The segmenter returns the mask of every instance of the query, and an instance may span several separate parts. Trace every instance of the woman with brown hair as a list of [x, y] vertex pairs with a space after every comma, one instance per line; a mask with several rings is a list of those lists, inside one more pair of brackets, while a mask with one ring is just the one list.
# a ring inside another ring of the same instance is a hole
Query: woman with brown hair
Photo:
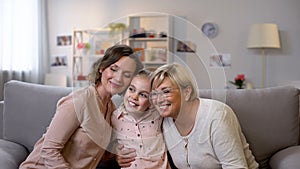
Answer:
[[106, 50], [104, 57], [94, 63], [92, 72], [90, 74], [89, 78], [91, 85], [73, 92], [67, 96], [60, 99], [57, 104], [56, 112], [46, 132], [42, 137], [35, 145], [34, 149], [27, 158], [20, 166], [20, 168], [72, 168], [85, 169], [96, 168], [100, 160], [104, 158], [105, 151], [110, 141], [111, 133], [111, 128], [110, 121], [112, 112], [116, 109], [111, 99], [113, 95], [124, 92], [134, 76], [143, 66], [137, 55], [133, 54], [133, 50], [129, 46], [123, 45], [117, 45]]

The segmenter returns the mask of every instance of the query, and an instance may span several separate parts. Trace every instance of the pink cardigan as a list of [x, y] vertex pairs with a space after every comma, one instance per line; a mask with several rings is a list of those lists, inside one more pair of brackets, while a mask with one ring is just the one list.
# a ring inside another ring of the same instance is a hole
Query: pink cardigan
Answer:
[[[35, 145], [34, 149], [24, 162], [20, 166], [21, 169], [30, 168], [34, 168], [38, 169], [43, 168], [59, 168], [86, 169], [95, 168], [101, 159], [110, 140], [111, 132], [110, 120], [111, 114], [115, 109], [115, 107], [111, 100], [108, 105], [104, 105], [98, 97], [94, 86], [90, 86], [77, 91], [59, 100], [57, 107], [56, 113], [47, 131]], [[104, 117], [102, 112], [108, 112]]]

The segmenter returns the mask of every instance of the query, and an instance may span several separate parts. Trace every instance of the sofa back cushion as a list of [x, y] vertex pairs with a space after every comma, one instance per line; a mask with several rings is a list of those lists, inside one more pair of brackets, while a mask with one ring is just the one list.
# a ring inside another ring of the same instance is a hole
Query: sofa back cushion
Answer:
[[35, 143], [42, 135], [46, 131], [46, 127], [49, 125], [52, 118], [55, 112], [56, 108], [56, 104], [59, 99], [64, 96], [71, 92], [72, 88], [49, 86], [29, 83], [17, 81], [10, 81], [5, 84], [4, 89], [4, 102], [3, 129], [3, 138], [7, 140], [22, 144], [31, 152]]
[[4, 138], [3, 137], [3, 109], [4, 101], [0, 101], [0, 139]]
[[220, 91], [200, 90], [200, 97], [209, 98], [213, 98], [224, 102], [230, 106], [236, 114], [238, 118], [244, 134], [257, 161], [260, 165], [260, 168], [268, 168], [268, 161], [271, 156], [278, 151], [284, 148], [298, 144], [299, 134], [299, 125], [298, 121], [299, 107], [299, 90], [291, 86], [280, 86], [271, 88], [247, 90], [226, 90]]

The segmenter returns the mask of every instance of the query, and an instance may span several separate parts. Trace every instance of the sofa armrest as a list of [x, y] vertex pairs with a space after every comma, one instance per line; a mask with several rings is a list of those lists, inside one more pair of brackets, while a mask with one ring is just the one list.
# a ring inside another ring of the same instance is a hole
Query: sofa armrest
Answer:
[[300, 146], [294, 146], [287, 148], [280, 151], [276, 153], [271, 157], [270, 162], [269, 162], [272, 169], [298, 169], [300, 165], [300, 160], [299, 162], [300, 156]]
[[19, 168], [19, 165], [25, 160], [29, 153], [25, 147], [19, 144], [9, 141], [1, 139], [0, 140], [0, 164], [1, 168], [10, 169], [14, 169]]
[[4, 109], [3, 111], [4, 106], [3, 108], [4, 102], [5, 101], [0, 101], [0, 139], [4, 138], [3, 137], [3, 115]]

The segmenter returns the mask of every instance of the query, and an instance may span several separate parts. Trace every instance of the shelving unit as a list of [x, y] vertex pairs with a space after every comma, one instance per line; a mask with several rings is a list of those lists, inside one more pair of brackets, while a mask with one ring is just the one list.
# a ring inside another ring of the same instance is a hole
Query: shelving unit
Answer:
[[89, 73], [93, 63], [97, 60], [103, 57], [104, 53], [106, 49], [117, 43], [119, 39], [114, 37], [110, 36], [110, 29], [73, 29], [72, 48], [73, 60], [72, 71], [73, 73], [72, 78], [72, 82], [74, 87], [80, 87], [88, 84], [87, 77], [88, 73]]
[[[74, 29], [72, 36], [72, 53], [73, 57], [72, 72], [73, 72], [72, 79], [72, 83], [74, 87], [80, 87], [88, 84], [87, 77], [94, 62], [103, 56], [106, 49], [116, 44], [127, 44], [137, 51], [142, 61], [146, 67], [157, 67], [164, 64], [173, 62], [173, 23], [173, 19], [171, 15], [155, 14], [149, 14], [145, 15], [128, 16], [127, 31], [127, 35], [124, 36], [124, 31], [118, 36], [111, 36], [109, 28], [105, 29]], [[88, 43], [89, 48], [83, 48], [87, 45]]]
[[128, 45], [132, 47], [133, 49], [137, 51], [146, 67], [156, 67], [173, 61], [172, 55], [173, 47], [172, 36], [173, 38], [173, 21], [172, 16], [159, 14], [150, 14], [146, 15], [140, 15], [128, 16], [128, 22], [130, 35], [127, 41]]

